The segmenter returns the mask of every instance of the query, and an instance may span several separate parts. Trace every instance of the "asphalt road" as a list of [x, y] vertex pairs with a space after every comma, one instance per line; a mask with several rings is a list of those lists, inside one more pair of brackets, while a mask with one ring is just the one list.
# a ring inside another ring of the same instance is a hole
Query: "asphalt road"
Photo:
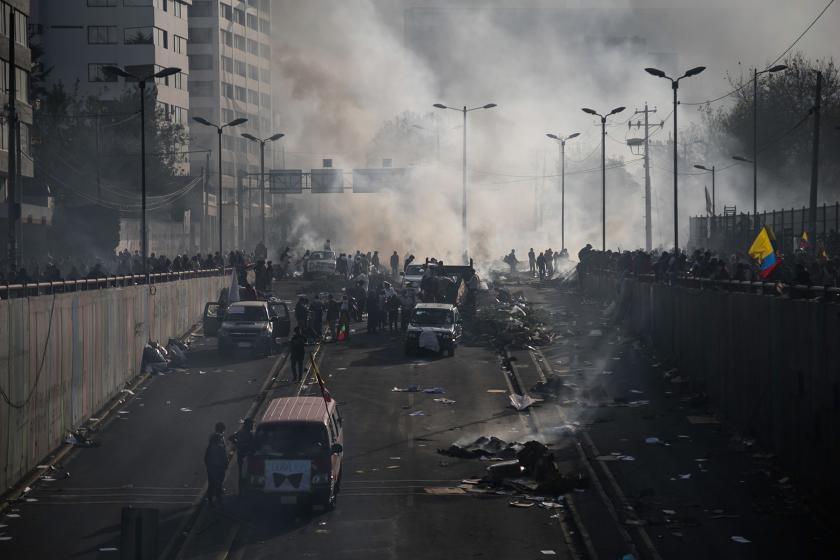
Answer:
[[[224, 511], [208, 512], [195, 527], [193, 539], [182, 552], [182, 558], [277, 558], [383, 559], [388, 558], [520, 558], [569, 557], [556, 512], [535, 507], [524, 509], [509, 507], [510, 496], [477, 497], [471, 494], [439, 495], [431, 493], [460, 485], [463, 479], [483, 476], [487, 462], [447, 457], [436, 452], [454, 442], [470, 442], [482, 435], [493, 435], [511, 441], [527, 439], [528, 423], [508, 405], [506, 381], [495, 354], [489, 348], [460, 346], [454, 358], [403, 356], [401, 335], [388, 333], [372, 335], [356, 332], [347, 344], [325, 344], [320, 368], [344, 418], [345, 458], [342, 486], [334, 512], [309, 512], [232, 498]], [[296, 386], [285, 383], [279, 387], [276, 395], [319, 394], [317, 385]], [[444, 388], [445, 394], [395, 392], [391, 389], [412, 384]], [[442, 404], [433, 400], [442, 397], [457, 401], [453, 404]], [[410, 416], [422, 410], [423, 416]]]
[[[284, 354], [255, 359], [243, 354], [220, 358], [213, 338], [206, 339], [198, 333], [190, 347], [188, 367], [166, 375], [152, 376], [131, 395], [126, 394], [126, 402], [102, 423], [93, 437], [101, 446], [94, 448], [74, 449], [57, 470], [34, 485], [26, 500], [8, 508], [0, 520], [0, 530], [12, 539], [0, 542], [0, 557], [6, 559], [119, 558], [121, 509], [126, 506], [157, 508], [159, 512], [158, 550], [163, 550], [202, 498], [206, 479], [203, 457], [208, 438], [217, 421], [225, 422], [228, 435], [238, 429], [240, 420], [249, 409], [272, 368], [284, 360]], [[297, 286], [290, 285], [287, 293], [294, 294]]]

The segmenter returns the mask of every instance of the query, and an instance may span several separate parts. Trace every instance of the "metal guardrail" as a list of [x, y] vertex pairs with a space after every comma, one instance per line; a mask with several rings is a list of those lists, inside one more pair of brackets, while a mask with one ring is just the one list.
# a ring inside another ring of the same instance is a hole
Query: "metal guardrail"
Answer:
[[[704, 290], [714, 290], [762, 295], [782, 296], [787, 295], [803, 299], [822, 298], [823, 301], [832, 302], [840, 302], [840, 287], [824, 286], [729, 280], [717, 280], [681, 274], [675, 278], [669, 277], [658, 279], [652, 274], [635, 274], [628, 271], [624, 276], [645, 282], [668, 284]], [[597, 273], [610, 275], [616, 278], [620, 277], [620, 271], [601, 268], [584, 268], [586, 274]]]
[[[90, 279], [85, 279], [17, 284], [0, 284], [0, 299], [7, 299], [83, 291], [99, 290], [139, 285], [145, 285], [145, 275], [112, 275]], [[221, 275], [218, 268], [191, 271], [158, 273], [149, 274], [149, 285], [154, 285], [166, 282]], [[231, 274], [232, 268], [226, 267], [223, 274]]]

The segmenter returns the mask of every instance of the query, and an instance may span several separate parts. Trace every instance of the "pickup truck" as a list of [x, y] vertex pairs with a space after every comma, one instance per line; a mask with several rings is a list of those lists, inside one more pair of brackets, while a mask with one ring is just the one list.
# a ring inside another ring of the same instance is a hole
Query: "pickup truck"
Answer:
[[216, 336], [218, 340], [218, 348], [220, 352], [241, 348], [270, 355], [279, 338], [289, 337], [291, 324], [288, 302], [272, 299], [265, 301], [240, 301], [225, 305], [219, 302], [206, 302], [203, 319], [204, 336]]

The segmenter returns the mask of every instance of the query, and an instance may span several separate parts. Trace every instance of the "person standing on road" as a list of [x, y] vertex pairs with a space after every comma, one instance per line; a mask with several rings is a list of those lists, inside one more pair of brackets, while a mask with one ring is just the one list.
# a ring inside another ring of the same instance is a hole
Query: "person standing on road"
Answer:
[[204, 461], [207, 473], [208, 484], [207, 497], [208, 502], [211, 507], [215, 505], [222, 505], [223, 488], [223, 484], [228, 463], [227, 452], [224, 440], [223, 435], [217, 431], [211, 435], [204, 456]]
[[301, 330], [305, 329], [307, 326], [308, 308], [305, 296], [300, 295], [294, 311], [297, 326], [301, 328]]
[[537, 265], [539, 277], [541, 279], [545, 278], [546, 268], [546, 262], [544, 254], [541, 252], [537, 258]]
[[400, 299], [401, 330], [406, 332], [409, 321], [411, 315], [415, 305], [415, 301], [414, 292], [407, 289], [403, 289]]
[[390, 257], [390, 263], [392, 278], [396, 279], [398, 275], [399, 263], [399, 257], [396, 249]]
[[242, 426], [230, 439], [235, 448], [237, 461], [239, 486], [240, 491], [243, 477], [242, 468], [243, 461], [247, 455], [251, 453], [254, 438], [253, 427], [253, 419], [246, 417]]
[[370, 290], [368, 293], [366, 306], [368, 315], [367, 326], [367, 334], [374, 334], [377, 332], [377, 328], [379, 321], [379, 314], [380, 310], [379, 305], [379, 296], [375, 290]]
[[318, 294], [316, 294], [312, 303], [310, 306], [310, 312], [311, 328], [315, 333], [319, 340], [323, 335], [323, 315], [324, 311], [322, 303]]
[[326, 318], [329, 331], [329, 335], [334, 341], [337, 334], [336, 328], [338, 319], [340, 314], [340, 305], [334, 298], [332, 294], [329, 294], [326, 306]]
[[545, 259], [546, 270], [548, 278], [552, 278], [554, 271], [554, 254], [551, 248], [547, 248], [544, 255]]
[[303, 366], [305, 355], [307, 338], [302, 334], [300, 326], [294, 327], [294, 333], [289, 342], [289, 351], [290, 361], [293, 378], [293, 382], [298, 382], [302, 380], [304, 367]]
[[350, 335], [350, 328], [351, 316], [353, 312], [353, 305], [348, 295], [343, 295], [339, 313], [338, 329], [336, 332], [336, 341], [340, 341], [348, 339]]
[[529, 265], [529, 270], [531, 275], [535, 275], [536, 271], [536, 256], [533, 248], [530, 248], [528, 253]]

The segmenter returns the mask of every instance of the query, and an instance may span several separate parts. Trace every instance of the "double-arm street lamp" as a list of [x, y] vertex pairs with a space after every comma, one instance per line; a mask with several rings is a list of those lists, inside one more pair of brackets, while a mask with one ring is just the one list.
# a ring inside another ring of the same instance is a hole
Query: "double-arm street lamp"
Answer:
[[564, 137], [558, 134], [546, 133], [547, 137], [556, 141], [560, 148], [560, 172], [561, 202], [561, 250], [565, 248], [565, 238], [564, 234], [565, 228], [565, 145], [567, 141], [576, 137], [579, 136], [579, 133], [573, 133]]
[[222, 179], [222, 133], [224, 128], [238, 126], [248, 121], [246, 118], [237, 118], [225, 124], [217, 125], [201, 117], [193, 117], [193, 120], [198, 123], [216, 129], [218, 137], [218, 150], [217, 154], [218, 160], [218, 197], [217, 206], [220, 267], [223, 274], [224, 270], [223, 231], [222, 210], [223, 206], [222, 201], [223, 192]]
[[264, 245], [266, 241], [265, 218], [265, 146], [267, 142], [272, 142], [284, 137], [284, 133], [277, 133], [265, 139], [261, 139], [248, 133], [242, 133], [243, 137], [259, 144], [260, 148], [260, 202], [261, 210], [260, 214], [261, 218], [261, 239]]
[[146, 187], [146, 159], [145, 136], [145, 89], [147, 81], [167, 77], [181, 72], [181, 68], [173, 67], [164, 68], [155, 73], [140, 77], [128, 72], [119, 66], [106, 66], [103, 70], [124, 78], [137, 81], [140, 93], [141, 148], [140, 146], [141, 158], [141, 244], [142, 264], [145, 283], [149, 284], [148, 251], [148, 243], [146, 211], [147, 204]]
[[466, 157], [467, 149], [467, 113], [479, 109], [490, 109], [498, 106], [494, 103], [490, 103], [482, 106], [467, 109], [466, 105], [461, 108], [448, 106], [437, 102], [434, 107], [440, 109], [449, 109], [462, 112], [463, 116], [462, 174], [462, 231], [464, 247], [464, 263], [468, 262], [469, 248], [469, 243], [467, 223], [467, 161]]
[[673, 92], [673, 137], [674, 147], [673, 151], [674, 181], [673, 193], [674, 201], [674, 249], [675, 255], [679, 248], [678, 211], [678, 133], [677, 127], [678, 123], [677, 114], [678, 116], [678, 93], [679, 81], [684, 78], [691, 77], [699, 74], [704, 71], [706, 67], [702, 66], [698, 66], [687, 71], [681, 76], [675, 79], [668, 76], [661, 70], [654, 68], [645, 68], [646, 72], [656, 77], [670, 80]]
[[735, 160], [753, 164], [753, 216], [757, 226], [757, 165], [758, 143], [758, 90], [757, 86], [758, 80], [758, 76], [767, 73], [773, 73], [786, 70], [788, 67], [785, 65], [777, 65], [761, 71], [754, 69], [753, 82], [753, 151], [751, 160], [741, 156], [732, 156]]
[[605, 128], [607, 117], [621, 112], [626, 108], [622, 106], [614, 109], [607, 114], [603, 115], [590, 108], [582, 108], [583, 112], [600, 117], [602, 132], [601, 136], [602, 144], [602, 209], [602, 251], [606, 251], [606, 216], [605, 187], [606, 183], [605, 174], [605, 146], [606, 132]]

